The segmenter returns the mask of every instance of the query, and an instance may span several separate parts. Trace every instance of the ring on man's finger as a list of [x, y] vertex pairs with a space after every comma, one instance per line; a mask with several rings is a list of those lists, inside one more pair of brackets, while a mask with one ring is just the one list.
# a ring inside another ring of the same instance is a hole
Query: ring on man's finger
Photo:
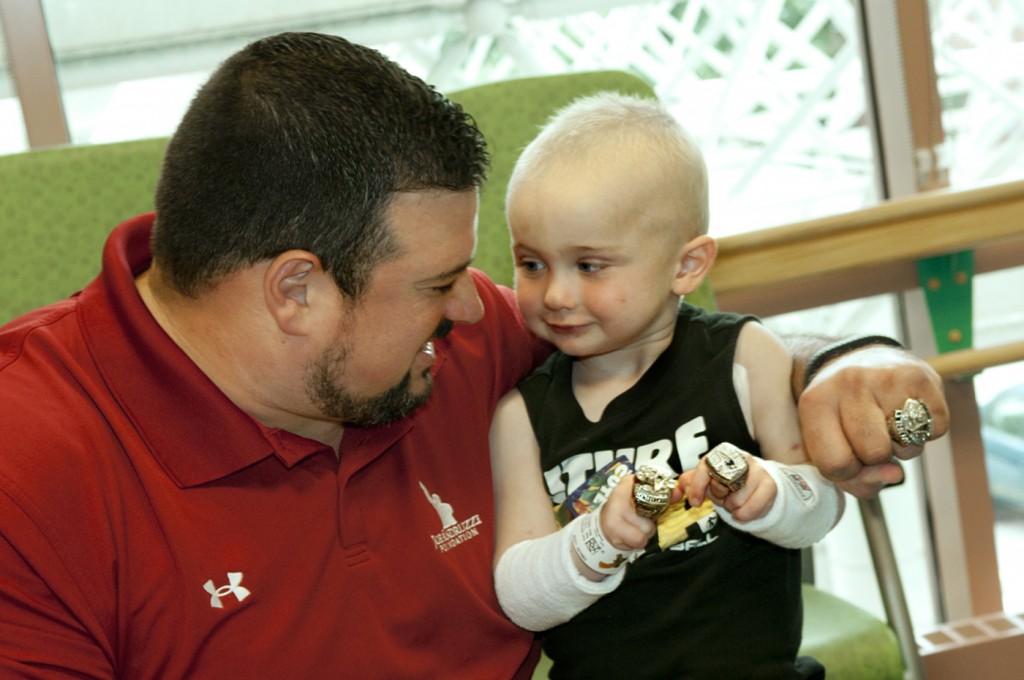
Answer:
[[932, 419], [928, 407], [920, 400], [909, 398], [905, 401], [902, 409], [895, 409], [892, 415], [887, 419], [888, 432], [893, 442], [902, 446], [916, 445], [921, 447], [932, 437]]

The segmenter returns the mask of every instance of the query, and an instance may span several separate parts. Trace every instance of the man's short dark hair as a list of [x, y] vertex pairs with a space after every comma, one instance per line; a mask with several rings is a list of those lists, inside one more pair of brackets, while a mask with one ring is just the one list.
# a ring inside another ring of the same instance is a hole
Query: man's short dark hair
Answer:
[[376, 51], [335, 36], [312, 33], [286, 33], [255, 41], [225, 61], [198, 92], [168, 146], [156, 195], [157, 219], [153, 234], [153, 253], [173, 287], [193, 297], [224, 275], [293, 248], [313, 252], [346, 295], [359, 297], [375, 267], [398, 253], [384, 216], [395, 192], [429, 190], [471, 190], [483, 183], [488, 161], [484, 140], [471, 118], [459, 106]]

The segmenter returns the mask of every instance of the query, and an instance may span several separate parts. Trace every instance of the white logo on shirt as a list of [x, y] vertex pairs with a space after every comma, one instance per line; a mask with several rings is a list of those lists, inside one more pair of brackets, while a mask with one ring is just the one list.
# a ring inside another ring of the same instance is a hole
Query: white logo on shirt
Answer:
[[213, 608], [223, 608], [222, 598], [232, 594], [236, 597], [239, 602], [245, 600], [251, 593], [247, 588], [240, 586], [243, 576], [243, 572], [228, 572], [227, 576], [229, 584], [224, 586], [216, 587], [212, 579], [208, 580], [203, 587], [207, 592], [211, 594], [210, 606]]
[[438, 493], [431, 494], [421, 481], [420, 485], [427, 499], [434, 508], [437, 513], [442, 524], [442, 528], [446, 529], [456, 524], [457, 522], [454, 516], [454, 511], [451, 505], [442, 501]]
[[437, 513], [442, 526], [442, 531], [431, 536], [436, 549], [445, 552], [479, 535], [480, 518], [478, 514], [460, 522], [456, 520], [453, 508], [450, 504], [443, 501], [438, 493], [431, 494], [424, 484], [420, 482], [421, 487], [427, 500]]

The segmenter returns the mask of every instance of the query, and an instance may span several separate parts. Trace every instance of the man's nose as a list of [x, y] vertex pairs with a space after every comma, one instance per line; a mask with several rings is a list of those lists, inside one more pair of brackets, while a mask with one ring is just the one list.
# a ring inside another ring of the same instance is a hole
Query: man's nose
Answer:
[[471, 275], [467, 273], [456, 282], [452, 297], [448, 302], [445, 312], [446, 318], [456, 322], [473, 324], [480, 321], [484, 313], [484, 308]]

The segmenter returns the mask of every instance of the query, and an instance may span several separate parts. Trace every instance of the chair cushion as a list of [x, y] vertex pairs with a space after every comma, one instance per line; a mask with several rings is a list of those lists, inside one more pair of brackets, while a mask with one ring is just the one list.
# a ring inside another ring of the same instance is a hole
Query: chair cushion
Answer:
[[903, 680], [903, 664], [897, 639], [892, 629], [883, 621], [859, 607], [806, 583], [803, 587], [804, 609], [803, 642], [799, 653], [815, 657], [825, 666], [828, 680]]

